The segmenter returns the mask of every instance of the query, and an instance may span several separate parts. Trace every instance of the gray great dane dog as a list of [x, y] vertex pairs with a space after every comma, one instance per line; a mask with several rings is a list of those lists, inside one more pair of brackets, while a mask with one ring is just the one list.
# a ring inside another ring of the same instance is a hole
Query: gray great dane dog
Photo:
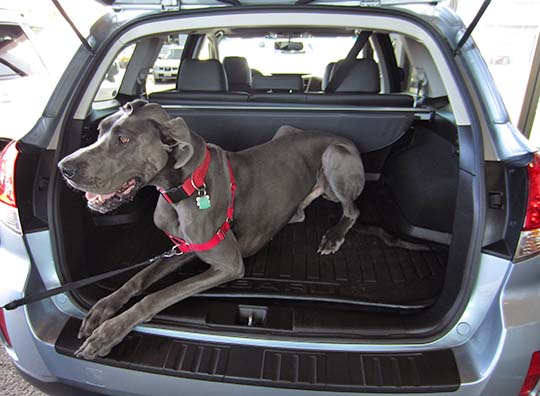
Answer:
[[[64, 158], [58, 165], [67, 182], [76, 189], [84, 192], [90, 209], [104, 214], [132, 199], [142, 186], [152, 185], [165, 190], [173, 189], [189, 179], [204, 161], [208, 150], [211, 159], [204, 180], [204, 192], [210, 199], [203, 208], [199, 207], [196, 195], [171, 203], [160, 195], [154, 214], [155, 225], [167, 233], [181, 238], [188, 243], [203, 243], [212, 239], [223, 224], [231, 204], [231, 186], [233, 174], [237, 188], [234, 204], [234, 223], [230, 232], [222, 233], [217, 244], [208, 250], [189, 252], [169, 259], [165, 266], [157, 260], [134, 276], [119, 289], [99, 301], [90, 309], [79, 331], [79, 338], [87, 337], [75, 355], [88, 359], [107, 355], [135, 326], [147, 321], [164, 309], [192, 295], [242, 277], [244, 273], [243, 258], [258, 252], [286, 223], [303, 221], [305, 208], [319, 196], [341, 204], [344, 213], [338, 223], [327, 231], [319, 245], [318, 252], [324, 255], [334, 253], [343, 245], [345, 236], [357, 219], [359, 212], [353, 201], [362, 193], [365, 182], [363, 165], [357, 147], [347, 139], [313, 131], [304, 131], [288, 126], [281, 127], [271, 141], [239, 152], [229, 152], [206, 142], [189, 128], [181, 118], [172, 119], [159, 105], [137, 100], [127, 104], [117, 112], [100, 122], [98, 141]], [[156, 281], [176, 270], [196, 255], [211, 267], [206, 271], [149, 295], [119, 315], [114, 316], [128, 301]]]

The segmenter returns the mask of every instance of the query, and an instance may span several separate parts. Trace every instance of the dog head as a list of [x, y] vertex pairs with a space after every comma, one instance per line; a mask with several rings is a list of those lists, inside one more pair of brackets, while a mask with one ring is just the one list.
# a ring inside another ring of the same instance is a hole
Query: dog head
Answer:
[[100, 213], [106, 213], [133, 199], [138, 190], [149, 183], [168, 165], [178, 169], [185, 165], [193, 155], [193, 148], [190, 130], [182, 118], [170, 119], [166, 111], [157, 104], [149, 104], [142, 100], [136, 100], [127, 104], [115, 113], [102, 120], [98, 127], [99, 133], [97, 141], [90, 146], [80, 149], [63, 159], [58, 165], [64, 177], [71, 186], [85, 193], [89, 208]]

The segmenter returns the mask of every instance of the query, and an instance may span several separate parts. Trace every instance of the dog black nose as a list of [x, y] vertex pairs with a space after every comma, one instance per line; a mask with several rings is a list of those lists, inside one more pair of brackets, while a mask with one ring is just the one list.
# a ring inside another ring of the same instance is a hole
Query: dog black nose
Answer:
[[65, 163], [67, 164], [60, 164], [60, 169], [64, 177], [68, 179], [70, 179], [74, 178], [77, 173], [78, 169], [76, 165]]

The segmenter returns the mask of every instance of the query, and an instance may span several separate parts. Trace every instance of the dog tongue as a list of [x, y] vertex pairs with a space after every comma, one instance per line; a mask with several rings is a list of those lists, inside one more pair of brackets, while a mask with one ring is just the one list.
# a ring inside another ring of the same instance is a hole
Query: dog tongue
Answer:
[[98, 195], [101, 199], [103, 201], [111, 197], [116, 194], [114, 192], [109, 194], [95, 194], [90, 192], [86, 192], [85, 195], [86, 199], [90, 201], [98, 197]]

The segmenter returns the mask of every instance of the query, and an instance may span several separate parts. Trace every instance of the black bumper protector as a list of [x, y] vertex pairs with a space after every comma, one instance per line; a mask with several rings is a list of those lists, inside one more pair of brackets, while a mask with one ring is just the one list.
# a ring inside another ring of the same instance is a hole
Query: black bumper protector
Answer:
[[[188, 341], [136, 332], [132, 332], [104, 358], [95, 358], [96, 363], [157, 374], [229, 383], [234, 383], [283, 388], [353, 392], [417, 393], [450, 392], [459, 389], [460, 379], [454, 356], [451, 350], [404, 353], [382, 353], [336, 352], [282, 349], [240, 345]], [[71, 318], [59, 336], [55, 346], [58, 353], [72, 357], [82, 342], [76, 338], [81, 321]]]

